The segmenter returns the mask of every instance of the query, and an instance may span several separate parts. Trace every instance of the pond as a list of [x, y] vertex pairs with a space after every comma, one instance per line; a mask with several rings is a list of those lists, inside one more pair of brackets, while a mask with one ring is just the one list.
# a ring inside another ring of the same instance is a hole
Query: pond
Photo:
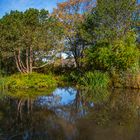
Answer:
[[76, 88], [68, 87], [63, 88], [58, 88], [51, 91], [51, 94], [45, 94], [43, 91], [43, 94], [35, 94], [36, 92], [34, 89], [33, 93], [37, 96], [33, 97], [26, 95], [30, 95], [31, 91], [24, 91], [23, 94], [27, 96], [20, 96], [22, 91], [10, 94], [1, 93], [0, 98], [0, 140], [140, 140], [140, 91], [136, 90], [117, 89], [113, 89], [106, 91], [100, 91], [78, 90]]

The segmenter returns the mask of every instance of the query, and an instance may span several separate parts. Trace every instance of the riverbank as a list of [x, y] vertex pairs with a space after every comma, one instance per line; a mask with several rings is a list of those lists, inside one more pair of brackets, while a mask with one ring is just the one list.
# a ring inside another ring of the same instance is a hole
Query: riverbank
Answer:
[[0, 87], [3, 89], [15, 90], [20, 89], [41, 89], [39, 88], [49, 89], [59, 87], [57, 86], [63, 87], [67, 85], [70, 86], [74, 86], [80, 88], [92, 89], [96, 90], [101, 89], [106, 89], [111, 87], [118, 88], [123, 88], [140, 89], [140, 73], [134, 73], [136, 74], [129, 73], [113, 74], [112, 76], [107, 73], [99, 72], [101, 71], [86, 72], [83, 74], [79, 74], [75, 71], [68, 74], [62, 74], [58, 75], [52, 74], [47, 74], [35, 73], [35, 72], [31, 74], [16, 74], [9, 76], [0, 78]]
[[44, 74], [37, 73], [34, 73], [30, 74], [16, 74], [6, 77], [1, 78], [0, 82], [0, 86], [3, 88], [10, 89], [24, 89], [35, 88], [33, 89], [40, 88], [52, 88], [57, 86], [57, 82], [53, 75], [51, 74], [46, 75]]

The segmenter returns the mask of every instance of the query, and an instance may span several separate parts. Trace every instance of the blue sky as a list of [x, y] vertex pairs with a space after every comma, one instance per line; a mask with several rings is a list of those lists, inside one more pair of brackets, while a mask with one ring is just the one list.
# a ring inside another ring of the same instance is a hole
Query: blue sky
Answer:
[[[56, 7], [56, 3], [58, 2], [62, 2], [66, 0], [0, 0], [0, 17], [1, 17], [6, 13], [12, 10], [16, 10], [23, 11], [29, 8], [35, 8], [40, 9], [44, 8], [50, 11], [50, 13], [53, 9], [54, 8]], [[140, 1], [140, 0], [137, 0], [139, 1]]]
[[56, 8], [56, 3], [58, 2], [62, 2], [65, 0], [0, 0], [0, 17], [1, 17], [6, 13], [12, 10], [16, 10], [23, 11], [29, 8], [35, 8], [40, 9], [44, 8], [50, 11], [50, 13], [55, 6]]

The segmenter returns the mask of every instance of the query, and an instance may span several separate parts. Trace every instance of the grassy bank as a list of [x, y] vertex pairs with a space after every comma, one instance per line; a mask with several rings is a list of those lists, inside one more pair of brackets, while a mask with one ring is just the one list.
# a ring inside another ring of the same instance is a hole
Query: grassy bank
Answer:
[[34, 73], [30, 74], [15, 74], [11, 76], [7, 77], [1, 78], [0, 82], [0, 86], [3, 88], [12, 89], [22, 89], [37, 88], [52, 88], [57, 86], [57, 83], [55, 79], [52, 74], [46, 75], [37, 73]]
[[16, 74], [6, 77], [1, 77], [0, 80], [0, 87], [3, 89], [17, 90], [20, 89], [31, 89], [29, 88], [35, 89], [44, 88], [46, 89], [55, 88], [58, 86], [62, 86], [60, 87], [67, 86], [77, 86], [78, 88], [97, 89], [95, 90], [102, 89], [107, 89], [108, 87], [127, 88], [135, 88], [139, 89], [140, 87], [140, 75], [139, 73], [135, 74], [129, 73], [129, 74], [125, 72], [125, 73], [118, 74], [116, 73], [111, 76], [107, 73], [104, 73], [100, 71], [87, 72], [83, 73], [79, 73], [76, 71], [72, 71], [71, 73], [67, 74], [60, 75], [44, 74], [37, 73], [27, 74]]

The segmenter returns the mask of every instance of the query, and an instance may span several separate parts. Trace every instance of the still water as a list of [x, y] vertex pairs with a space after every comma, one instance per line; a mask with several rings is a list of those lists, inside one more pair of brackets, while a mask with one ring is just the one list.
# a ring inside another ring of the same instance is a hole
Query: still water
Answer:
[[[134, 90], [126, 90], [118, 89], [106, 91], [98, 91], [78, 90], [74, 88], [68, 87], [63, 88], [58, 88], [51, 92], [51, 94], [45, 94], [45, 91], [39, 91], [43, 94], [36, 94], [37, 91], [32, 91], [32, 94], [31, 91], [24, 91], [22, 97], [21, 95], [22, 91], [17, 91], [11, 94], [9, 93], [1, 93], [0, 98], [0, 140], [140, 140], [140, 91]], [[35, 96], [30, 96], [28, 95], [37, 95]]]

